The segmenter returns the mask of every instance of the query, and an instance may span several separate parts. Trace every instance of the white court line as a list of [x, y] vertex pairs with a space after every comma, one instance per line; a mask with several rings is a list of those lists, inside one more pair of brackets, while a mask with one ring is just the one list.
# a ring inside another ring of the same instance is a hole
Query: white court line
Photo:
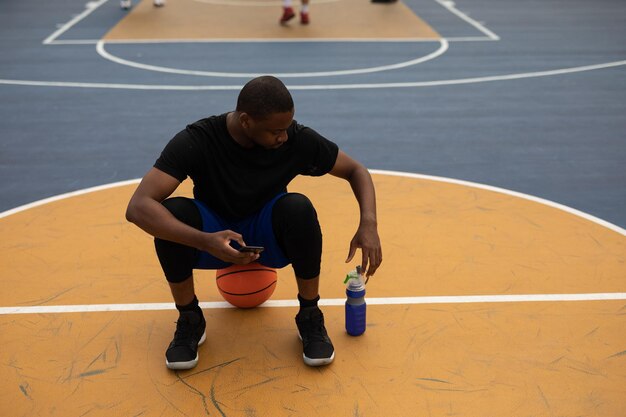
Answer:
[[626, 230], [616, 225], [589, 214], [565, 205], [556, 202], [531, 195], [489, 185], [455, 179], [442, 177], [393, 171], [370, 169], [371, 174], [376, 174], [405, 177], [442, 182], [486, 190], [508, 195], [527, 200], [558, 209], [590, 221], [605, 227], [626, 237]]
[[[450, 296], [387, 297], [383, 298], [367, 298], [366, 303], [371, 305], [465, 304], [470, 303], [511, 303], [534, 302], [563, 302], [586, 301], [626, 300], [626, 293], [582, 293], [578, 294], [543, 294]], [[174, 302], [164, 303], [108, 304], [74, 305], [30, 306], [0, 307], [0, 315], [74, 313], [97, 312], [175, 310]], [[298, 307], [300, 303], [296, 300], [269, 300], [260, 306], [265, 308], [278, 307]], [[200, 307], [204, 309], [236, 308], [230, 304], [225, 302], [200, 302]], [[345, 298], [339, 299], [323, 299], [318, 303], [322, 306], [342, 306], [345, 302]]]
[[439, 4], [448, 10], [483, 33], [492, 40], [500, 40], [500, 37], [480, 23], [470, 17], [464, 13], [455, 8], [455, 2], [448, 0], [436, 0]]
[[[103, 58], [121, 65], [132, 67], [143, 70], [174, 74], [213, 77], [238, 78], [250, 78], [266, 74], [264, 73], [243, 73], [191, 70], [144, 64], [134, 61], [127, 60], [113, 55], [105, 50], [105, 42], [103, 39], [95, 41], [97, 53]], [[283, 78], [296, 77], [321, 77], [366, 74], [403, 68], [420, 64], [436, 58], [445, 53], [449, 47], [448, 39], [443, 38], [438, 40], [430, 40], [439, 42], [440, 46], [438, 50], [423, 57], [399, 63], [360, 69], [296, 73], [276, 73], [272, 75]], [[93, 40], [76, 40], [72, 41], [66, 40], [56, 41], [57, 38], [85, 18], [108, 0], [98, 0], [98, 1], [86, 3], [86, 10], [65, 24], [42, 42], [46, 45], [76, 45], [93, 44]], [[455, 8], [454, 3], [447, 1], [443, 3], [438, 0], [437, 1], [448, 10], [461, 18], [487, 35], [489, 40], [499, 40], [499, 37]], [[246, 40], [234, 40], [202, 40], [199, 42], [242, 42]], [[152, 40], [148, 42], [144, 41], [137, 42], [127, 41], [113, 43], [137, 44], [148, 43], [157, 43]], [[423, 39], [411, 40], [406, 39], [402, 42], [423, 42], [428, 40]], [[276, 41], [285, 42], [285, 39], [275, 40], [264, 39], [258, 42], [267, 42]], [[469, 36], [468, 38], [458, 38], [465, 41], [474, 40]], [[307, 39], [306, 42], [318, 42], [321, 40]], [[353, 42], [356, 40], [343, 39], [342, 42]], [[370, 42], [375, 40], [363, 40], [359, 39], [358, 42]], [[298, 39], [291, 39], [290, 42], [303, 41]], [[176, 43], [189, 42], [177, 40]], [[384, 40], [391, 43], [396, 40]], [[334, 40], [323, 40], [328, 43]]]
[[79, 39], [75, 40], [55, 40], [47, 44], [48, 45], [93, 45], [97, 44], [98, 40], [96, 39]]
[[[361, 43], [428, 43], [439, 42], [440, 38], [387, 38], [383, 39], [379, 38], [207, 38], [205, 39], [115, 39], [106, 40], [106, 44], [176, 44], [191, 43], [204, 44], [255, 43]], [[102, 39], [84, 39], [80, 40], [55, 40], [48, 45], [97, 45]], [[460, 42], [491, 42], [495, 40], [486, 37], [447, 37], [443, 39], [449, 43]]]
[[486, 42], [484, 41], [490, 42], [500, 40], [498, 39], [494, 39], [487, 37], [475, 37], [468, 36], [464, 37], [446, 37], [447, 42]]
[[[291, 90], [334, 90], [367, 89], [408, 88], [414, 88], [442, 86], [470, 84], [486, 82], [504, 81], [553, 76], [618, 67], [626, 65], [626, 60], [620, 60], [606, 63], [534, 72], [501, 75], [447, 80], [391, 83], [330, 84], [286, 85]], [[240, 90], [244, 85], [176, 85], [105, 83], [53, 81], [19, 80], [11, 79], [0, 79], [0, 84], [10, 85], [48, 87], [75, 88], [122, 89], [131, 90], [202, 91], [223, 91]]]
[[[105, 40], [99, 40], [96, 44], [96, 51], [103, 58], [118, 64], [143, 70], [182, 75], [213, 77], [236, 78], [250, 78], [259, 76], [267, 73], [242, 73], [210, 71], [189, 70], [167, 67], [159, 65], [149, 65], [121, 58], [112, 54], [105, 49]], [[434, 59], [444, 54], [449, 49], [449, 44], [446, 38], [439, 39], [440, 44], [440, 48], [436, 51], [423, 57], [399, 63], [374, 67], [359, 69], [328, 71], [291, 73], [273, 73], [272, 75], [280, 78], [301, 77], [322, 77], [367, 74], [403, 68], [420, 64]], [[437, 0], [442, 6], [479, 30], [487, 35], [490, 40], [499, 40], [500, 38], [491, 31], [482, 25], [456, 9], [453, 2]]]
[[[238, 42], [357, 42], [421, 42], [434, 41], [431, 39], [423, 39], [419, 38], [405, 39], [360, 39], [354, 38], [332, 39], [314, 39], [306, 38], [284, 39], [271, 39], [214, 39], [192, 40], [133, 40], [107, 41], [110, 43], [126, 43], [130, 44], [135, 43], [186, 43], [195, 42], [199, 43]], [[98, 8], [109, 0], [99, 0], [90, 2], [85, 5], [86, 10], [63, 25], [56, 31], [45, 39], [42, 43], [46, 45], [77, 45], [96, 44], [102, 39], [62, 40], [57, 40], [57, 38], [70, 29]], [[443, 38], [447, 41], [472, 41], [499, 40], [500, 38], [491, 31], [455, 8], [454, 2], [442, 0], [435, 0], [450, 12], [456, 15], [468, 23], [487, 35], [487, 38], [479, 37], [459, 37]], [[283, 4], [279, 1], [257, 2], [234, 2], [231, 0], [200, 0], [200, 2], [218, 4], [255, 6], [271, 4], [273, 6]], [[340, 0], [320, 0], [311, 3], [328, 3]]]
[[[369, 171], [373, 174], [405, 177], [459, 185], [495, 192], [527, 200], [554, 208], [582, 218], [607, 228], [626, 237], [626, 230], [616, 225], [571, 207], [545, 199], [515, 191], [484, 184], [444, 177], [394, 171], [371, 169]], [[64, 199], [112, 188], [135, 184], [139, 183], [141, 179], [132, 179], [88, 188], [58, 195], [40, 200], [8, 210], [0, 213], [0, 219], [33, 208]]]
[[[622, 300], [626, 298], [626, 293], [588, 293], [584, 294], [546, 294], [510, 295], [444, 296], [368, 298], [368, 303], [373, 305], [410, 304], [437, 304], [517, 302]], [[618, 226], [610, 223], [588, 214], [552, 201], [505, 189], [477, 183], [449, 178], [382, 170], [369, 170], [373, 174], [386, 175], [406, 177], [460, 185], [487, 190], [528, 200], [567, 212], [603, 226], [626, 237], [626, 231]], [[25, 314], [79, 312], [120, 311], [168, 310], [174, 308], [173, 303], [149, 303], [147, 304], [98, 304], [92, 305], [0, 307], [0, 314]], [[44, 199], [0, 213], [0, 219], [32, 208], [68, 198], [102, 190], [139, 183], [140, 179], [133, 179], [79, 190]], [[266, 307], [288, 307], [297, 305], [296, 300], [271, 300], [262, 305]], [[225, 302], [206, 302], [200, 304], [204, 308], [227, 308], [232, 306]], [[321, 305], [343, 305], [345, 299], [327, 299], [321, 301]]]
[[[446, 52], [449, 46], [448, 42], [444, 39], [439, 39], [440, 47], [435, 51], [427, 55], [411, 60], [394, 64], [358, 69], [312, 72], [286, 73], [273, 73], [273, 75], [280, 78], [301, 77], [321, 77], [351, 75], [365, 74], [385, 71], [403, 68], [423, 63], [436, 58], [440, 56]], [[144, 70], [175, 74], [214, 77], [237, 78], [250, 78], [260, 76], [267, 73], [241, 73], [189, 70], [144, 64], [120, 58], [111, 54], [105, 50], [105, 42], [101, 40], [96, 44], [96, 49], [99, 55], [106, 59], [119, 64]]]
[[0, 213], [0, 219], [23, 211], [57, 201], [98, 191], [139, 183], [141, 179], [133, 179], [93, 187], [66, 193], [43, 199], [8, 210]]
[[102, 5], [108, 1], [108, 0], [89, 1], [85, 6], [87, 8], [81, 13], [63, 25], [56, 31], [46, 38], [42, 43], [46, 45], [50, 44], [54, 42], [56, 38], [60, 36], [82, 20]]
[[[277, 0], [256, 1], [234, 0], [191, 0], [195, 2], [208, 4], [215, 5], [236, 6], [253, 7], [280, 7], [284, 5], [283, 1]], [[311, 0], [310, 3], [312, 5], [330, 3], [338, 2], [342, 0]]]
[[[311, 43], [404, 43], [429, 43], [440, 42], [440, 39], [448, 40], [448, 38], [346, 38], [215, 38], [193, 39], [155, 39], [110, 39], [105, 40], [105, 44], [156, 44], [179, 43], [298, 43], [302, 42]], [[87, 40], [96, 44], [102, 40]], [[491, 40], [481, 36], [480, 40]], [[459, 38], [453, 38], [458, 40]]]

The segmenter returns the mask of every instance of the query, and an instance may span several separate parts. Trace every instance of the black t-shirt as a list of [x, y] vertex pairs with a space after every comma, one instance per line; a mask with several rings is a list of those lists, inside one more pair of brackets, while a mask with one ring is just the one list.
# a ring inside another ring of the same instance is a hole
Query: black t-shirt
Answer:
[[338, 148], [336, 144], [324, 138], [312, 129], [298, 124], [294, 121], [287, 131], [288, 139], [283, 145], [275, 149], [266, 149], [259, 146], [245, 148], [239, 145], [229, 134], [226, 124], [226, 114], [202, 119], [189, 125], [168, 143], [153, 166], [183, 182], [189, 176], [194, 182], [194, 197], [204, 203], [218, 214], [226, 219], [237, 220], [244, 218], [259, 210], [270, 200], [280, 192], [284, 191], [292, 179], [298, 175], [319, 176], [326, 174], [334, 167], [338, 153]]

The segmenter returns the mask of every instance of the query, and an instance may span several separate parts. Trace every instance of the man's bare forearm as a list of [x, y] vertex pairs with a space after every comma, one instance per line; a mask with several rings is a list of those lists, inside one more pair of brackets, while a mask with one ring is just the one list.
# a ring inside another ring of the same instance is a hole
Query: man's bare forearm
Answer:
[[133, 223], [149, 234], [157, 238], [182, 244], [188, 246], [200, 249], [202, 240], [202, 232], [182, 222], [172, 215], [171, 212], [160, 203], [148, 197], [133, 197], [130, 202], [126, 214], [127, 220]]
[[364, 166], [359, 164], [359, 167], [355, 169], [348, 180], [359, 205], [360, 211], [360, 222], [377, 225], [376, 201], [375, 190], [371, 176], [368, 171]]

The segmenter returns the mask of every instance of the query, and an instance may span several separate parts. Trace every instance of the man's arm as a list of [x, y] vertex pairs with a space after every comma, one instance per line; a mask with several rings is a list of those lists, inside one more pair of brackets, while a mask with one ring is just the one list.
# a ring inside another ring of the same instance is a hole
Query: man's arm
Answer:
[[356, 233], [350, 243], [349, 253], [346, 262], [350, 262], [355, 254], [357, 248], [361, 248], [362, 252], [362, 269], [368, 277], [374, 274], [382, 261], [382, 250], [377, 230], [377, 222], [375, 190], [371, 176], [365, 167], [340, 150], [333, 168], [330, 172], [331, 175], [344, 179], [348, 181], [358, 202], [360, 210], [360, 222]]
[[126, 219], [135, 224], [143, 230], [151, 235], [161, 239], [175, 242], [205, 251], [226, 262], [245, 264], [257, 259], [258, 255], [250, 253], [242, 253], [229, 246], [232, 240], [237, 241], [241, 246], [245, 245], [241, 235], [229, 230], [212, 233], [207, 233], [192, 227], [176, 219], [167, 208], [160, 203], [171, 195], [181, 183], [177, 179], [153, 167], [144, 177], [129, 202], [126, 213]]

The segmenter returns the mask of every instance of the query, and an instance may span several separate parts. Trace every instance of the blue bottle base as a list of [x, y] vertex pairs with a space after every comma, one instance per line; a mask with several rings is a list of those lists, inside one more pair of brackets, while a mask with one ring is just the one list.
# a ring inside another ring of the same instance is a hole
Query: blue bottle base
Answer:
[[363, 334], [364, 334], [365, 330], [358, 330], [357, 332], [353, 331], [349, 330], [351, 329], [346, 329], [348, 334], [352, 336], [359, 336]]
[[345, 304], [345, 325], [347, 333], [352, 336], [357, 336], [361, 335], [365, 332], [366, 328], [366, 304], [357, 305], [353, 305]]

